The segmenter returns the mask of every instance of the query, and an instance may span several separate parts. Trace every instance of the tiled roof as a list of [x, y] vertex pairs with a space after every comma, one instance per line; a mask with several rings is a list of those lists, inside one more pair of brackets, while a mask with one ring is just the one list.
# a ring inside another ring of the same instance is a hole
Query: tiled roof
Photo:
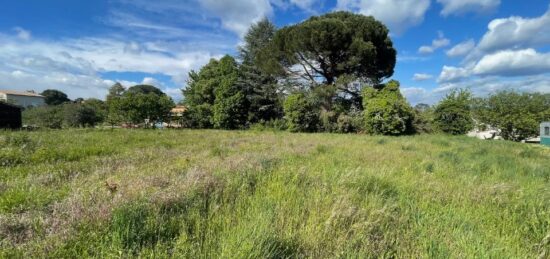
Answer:
[[40, 97], [44, 98], [44, 96], [35, 93], [29, 92], [22, 92], [7, 90], [0, 90], [0, 94], [1, 93], [9, 95], [27, 96], [34, 97]]

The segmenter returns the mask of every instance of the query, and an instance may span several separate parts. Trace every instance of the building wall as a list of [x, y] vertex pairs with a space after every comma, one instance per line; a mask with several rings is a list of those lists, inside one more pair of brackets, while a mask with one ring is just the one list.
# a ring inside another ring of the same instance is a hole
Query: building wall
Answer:
[[550, 135], [546, 135], [545, 128], [550, 127], [550, 122], [543, 122], [542, 124], [541, 122], [540, 132], [541, 144], [543, 145], [550, 146]]
[[43, 97], [26, 96], [14, 95], [9, 95], [8, 93], [7, 98], [7, 102], [15, 104], [22, 107], [31, 107], [29, 106], [36, 107], [45, 105], [45, 101]]

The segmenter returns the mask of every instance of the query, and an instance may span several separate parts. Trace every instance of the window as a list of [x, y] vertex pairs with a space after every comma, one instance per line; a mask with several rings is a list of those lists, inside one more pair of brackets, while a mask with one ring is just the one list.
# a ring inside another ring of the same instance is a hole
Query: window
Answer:
[[545, 136], [550, 136], [550, 127], [545, 127]]

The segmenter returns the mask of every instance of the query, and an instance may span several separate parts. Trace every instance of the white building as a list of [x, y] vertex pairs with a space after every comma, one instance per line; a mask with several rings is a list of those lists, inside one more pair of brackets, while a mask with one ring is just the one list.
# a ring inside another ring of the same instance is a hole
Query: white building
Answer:
[[45, 105], [45, 97], [40, 95], [33, 92], [21, 92], [5, 90], [0, 90], [0, 101], [2, 101], [17, 105], [24, 108], [41, 106]]

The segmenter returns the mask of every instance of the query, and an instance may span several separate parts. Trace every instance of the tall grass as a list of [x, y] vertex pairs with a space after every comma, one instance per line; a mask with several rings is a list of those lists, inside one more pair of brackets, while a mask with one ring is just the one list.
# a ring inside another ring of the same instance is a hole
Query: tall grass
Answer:
[[170, 130], [157, 131], [139, 130], [65, 130], [30, 132], [0, 132], [0, 257], [147, 257], [232, 258], [435, 257], [543, 258], [550, 255], [550, 149], [508, 142], [482, 141], [468, 138], [433, 135], [398, 137], [374, 137], [359, 135], [313, 134], [291, 134], [282, 132]]

